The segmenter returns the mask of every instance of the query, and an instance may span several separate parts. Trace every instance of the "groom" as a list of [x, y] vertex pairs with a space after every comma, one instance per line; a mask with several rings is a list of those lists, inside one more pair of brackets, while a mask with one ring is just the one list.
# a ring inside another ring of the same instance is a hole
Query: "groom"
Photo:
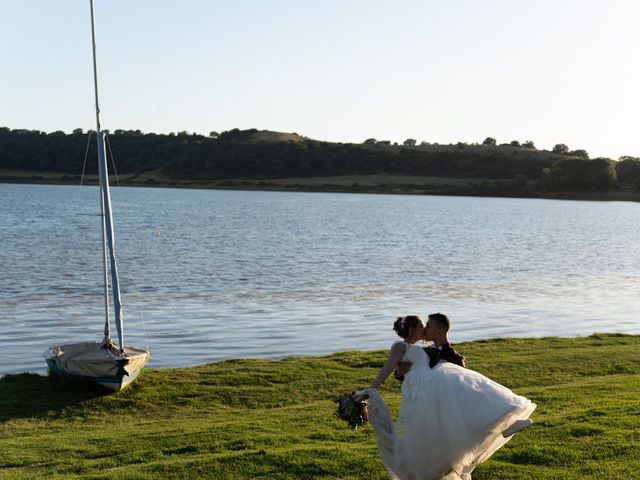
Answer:
[[[465, 366], [464, 356], [457, 353], [451, 346], [448, 339], [448, 332], [450, 328], [450, 321], [446, 315], [439, 313], [428, 315], [428, 320], [424, 330], [424, 340], [433, 342], [434, 346], [429, 346], [424, 349], [430, 359], [430, 368], [435, 367], [439, 361], [447, 361], [463, 367]], [[394, 374], [395, 378], [401, 381], [411, 368], [411, 362], [400, 362]]]

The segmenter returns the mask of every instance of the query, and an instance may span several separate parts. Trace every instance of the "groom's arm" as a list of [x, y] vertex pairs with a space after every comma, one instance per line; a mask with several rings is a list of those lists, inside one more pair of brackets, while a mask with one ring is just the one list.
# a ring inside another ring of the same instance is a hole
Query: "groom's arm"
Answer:
[[443, 352], [440, 358], [443, 360], [456, 364], [462, 367], [465, 367], [465, 360], [464, 356], [455, 351], [453, 348], [449, 347], [446, 351]]
[[456, 361], [452, 362], [464, 368], [466, 368], [465, 365], [465, 360], [464, 356], [461, 355], [456, 352], [455, 353], [455, 360]]
[[404, 380], [404, 376], [408, 373], [411, 368], [412, 364], [411, 362], [400, 362], [396, 368], [394, 372], [394, 378], [402, 382]]

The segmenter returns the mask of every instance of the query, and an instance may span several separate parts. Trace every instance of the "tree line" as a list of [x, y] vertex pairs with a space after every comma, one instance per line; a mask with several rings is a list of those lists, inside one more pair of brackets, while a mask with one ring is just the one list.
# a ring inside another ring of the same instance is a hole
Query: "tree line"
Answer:
[[[392, 174], [497, 180], [542, 190], [607, 191], [620, 182], [640, 188], [640, 158], [622, 156], [617, 162], [607, 158], [590, 159], [584, 150], [570, 150], [562, 143], [549, 152], [537, 150], [531, 141], [496, 145], [494, 138], [488, 137], [480, 146], [460, 143], [450, 148], [425, 147], [425, 142], [419, 145], [414, 139], [408, 139], [401, 145], [392, 146], [390, 142], [367, 139], [361, 144], [330, 143], [307, 139], [301, 141], [273, 142], [254, 141], [256, 129], [244, 130], [233, 129], [219, 134], [215, 132], [208, 136], [180, 132], [176, 134], [143, 133], [138, 130], [118, 130], [108, 134], [108, 144], [119, 174], [133, 174], [154, 171], [175, 179], [203, 179], [216, 180], [381, 174]], [[49, 133], [33, 130], [13, 130], [2, 126], [0, 130], [0, 169], [43, 171], [78, 175], [82, 170], [87, 148], [89, 153], [85, 174], [97, 173], [95, 158], [95, 134], [88, 143], [88, 134], [77, 128], [70, 135], [60, 131]]]

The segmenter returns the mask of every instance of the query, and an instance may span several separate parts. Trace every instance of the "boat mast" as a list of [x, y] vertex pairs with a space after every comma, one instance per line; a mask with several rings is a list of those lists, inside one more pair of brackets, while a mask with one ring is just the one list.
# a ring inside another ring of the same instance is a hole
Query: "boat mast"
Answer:
[[[100, 174], [101, 210], [102, 242], [103, 266], [104, 290], [105, 322], [103, 344], [110, 344], [111, 340], [109, 320], [108, 274], [107, 271], [107, 251], [105, 227], [104, 197], [102, 193], [102, 174]], [[93, 62], [94, 84], [97, 132], [97, 136], [98, 142], [101, 135], [101, 131], [99, 113], [98, 90], [97, 77], [95, 31], [94, 22], [94, 17], [93, 0], [90, 0], [91, 21], [92, 41]]]
[[93, 61], [94, 83], [96, 114], [97, 136], [97, 143], [100, 183], [101, 201], [102, 235], [103, 267], [104, 285], [105, 317], [104, 342], [111, 342], [109, 323], [109, 306], [107, 260], [107, 245], [110, 255], [111, 275], [116, 327], [118, 332], [120, 352], [124, 352], [123, 321], [119, 284], [115, 252], [115, 243], [108, 176], [105, 148], [104, 134], [101, 129], [100, 122], [100, 113], [98, 97], [98, 88], [95, 31], [94, 16], [94, 7], [93, 0], [90, 1]]

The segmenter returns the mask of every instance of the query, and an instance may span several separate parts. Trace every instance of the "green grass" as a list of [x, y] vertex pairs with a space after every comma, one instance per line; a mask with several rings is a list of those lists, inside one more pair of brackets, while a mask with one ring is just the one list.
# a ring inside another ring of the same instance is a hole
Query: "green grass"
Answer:
[[[332, 416], [337, 396], [368, 383], [385, 360], [386, 352], [371, 352], [344, 352], [321, 357], [295, 357], [282, 360], [235, 360], [190, 368], [145, 370], [138, 381], [126, 391], [105, 395], [82, 386], [60, 383], [50, 378], [31, 374], [9, 375], [0, 380], [0, 478], [105, 479], [207, 478], [212, 479], [386, 479], [370, 426], [354, 431]], [[585, 338], [501, 339], [477, 341], [457, 345], [471, 367], [537, 402], [533, 426], [519, 434], [474, 472], [473, 479], [640, 479], [640, 336], [598, 334]], [[395, 413], [400, 403], [399, 383], [389, 379], [381, 392]]]

